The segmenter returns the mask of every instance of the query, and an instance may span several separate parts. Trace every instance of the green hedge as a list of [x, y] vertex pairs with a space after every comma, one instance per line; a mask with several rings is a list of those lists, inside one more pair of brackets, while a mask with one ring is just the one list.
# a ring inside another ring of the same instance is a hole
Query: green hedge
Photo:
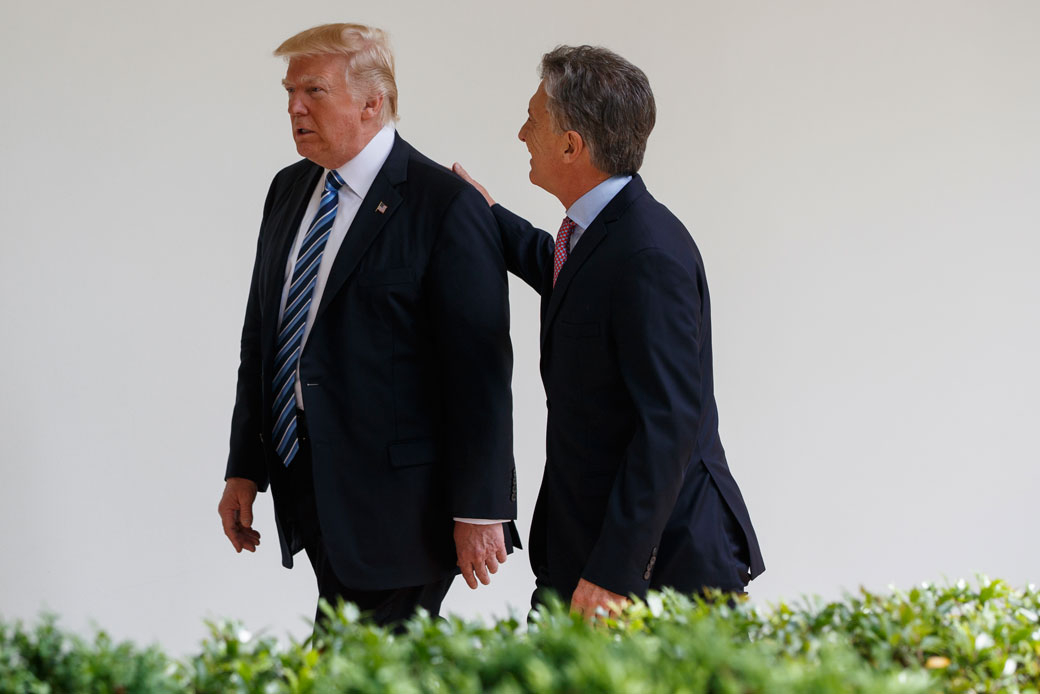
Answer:
[[593, 627], [567, 614], [560, 604], [538, 612], [529, 626], [515, 618], [488, 625], [453, 618], [434, 621], [417, 616], [400, 636], [363, 623], [351, 604], [333, 615], [327, 634], [317, 643], [294, 643], [282, 648], [272, 636], [253, 637], [233, 623], [213, 624], [198, 654], [183, 660], [172, 660], [156, 648], [142, 649], [128, 643], [115, 643], [102, 632], [89, 641], [62, 631], [48, 616], [33, 627], [0, 622], [0, 694], [137, 693], [258, 694], [348, 692], [440, 693], [523, 692], [729, 693], [1020, 692], [1040, 691], [1040, 595], [1034, 587], [1019, 591], [1002, 582], [983, 579], [976, 585], [925, 586], [887, 595], [865, 592], [829, 604], [816, 601], [758, 609], [747, 603], [706, 602], [671, 593], [655, 594], [628, 609], [621, 618]]

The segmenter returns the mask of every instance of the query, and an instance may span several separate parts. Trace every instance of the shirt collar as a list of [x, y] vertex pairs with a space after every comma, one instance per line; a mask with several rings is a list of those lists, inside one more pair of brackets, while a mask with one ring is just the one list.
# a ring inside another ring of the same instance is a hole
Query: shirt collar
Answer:
[[632, 176], [626, 175], [609, 177], [584, 194], [567, 209], [567, 215], [579, 228], [586, 229], [595, 219], [616, 195], [632, 180]]
[[337, 169], [337, 171], [351, 191], [360, 198], [363, 199], [372, 185], [378, 173], [389, 156], [394, 143], [395, 129], [392, 124], [386, 124], [355, 157]]

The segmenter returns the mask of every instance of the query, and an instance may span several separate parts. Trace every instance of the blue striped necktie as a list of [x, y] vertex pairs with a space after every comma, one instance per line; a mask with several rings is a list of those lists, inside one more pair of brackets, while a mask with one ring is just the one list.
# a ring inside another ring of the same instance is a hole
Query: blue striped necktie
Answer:
[[318, 211], [302, 241], [294, 268], [278, 336], [273, 385], [275, 396], [273, 402], [275, 448], [281, 461], [287, 467], [299, 451], [295, 396], [297, 370], [307, 318], [311, 304], [323, 252], [334, 222], [338, 201], [338, 190], [345, 182], [334, 169], [327, 173], [325, 186]]

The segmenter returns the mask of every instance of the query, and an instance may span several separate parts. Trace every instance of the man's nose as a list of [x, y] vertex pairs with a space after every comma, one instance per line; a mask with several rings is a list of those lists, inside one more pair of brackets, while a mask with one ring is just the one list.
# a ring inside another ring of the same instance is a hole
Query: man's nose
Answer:
[[302, 115], [306, 113], [306, 108], [303, 102], [302, 96], [294, 93], [289, 96], [288, 111], [290, 115]]
[[518, 133], [518, 139], [522, 142], [526, 142], [525, 137], [526, 124], [522, 125]]

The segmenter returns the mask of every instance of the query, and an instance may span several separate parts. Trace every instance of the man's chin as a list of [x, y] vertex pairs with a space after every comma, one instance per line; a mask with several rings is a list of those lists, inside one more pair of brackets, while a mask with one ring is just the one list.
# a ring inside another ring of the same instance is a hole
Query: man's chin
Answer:
[[313, 147], [310, 147], [303, 143], [298, 142], [296, 146], [297, 152], [300, 156], [309, 160], [315, 163], [320, 163], [314, 160], [314, 157], [319, 155], [318, 154]]
[[532, 170], [529, 174], [529, 179], [532, 184], [548, 192], [553, 193], [545, 184], [540, 177], [536, 176], [535, 172]]

